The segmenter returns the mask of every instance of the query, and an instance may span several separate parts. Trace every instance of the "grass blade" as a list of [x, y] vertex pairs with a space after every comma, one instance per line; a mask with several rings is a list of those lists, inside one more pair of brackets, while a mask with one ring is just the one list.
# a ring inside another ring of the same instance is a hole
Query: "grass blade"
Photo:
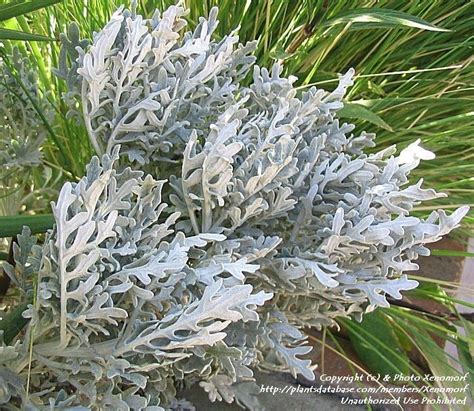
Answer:
[[342, 323], [346, 326], [351, 343], [357, 354], [362, 361], [371, 371], [379, 374], [392, 376], [399, 375], [408, 375], [413, 371], [407, 354], [401, 345], [395, 332], [392, 325], [386, 319], [380, 311], [365, 314], [365, 315], [360, 325], [355, 322], [345, 321]]
[[432, 250], [431, 251], [431, 255], [438, 256], [444, 256], [463, 257], [474, 257], [474, 253], [468, 252], [449, 250], [438, 249], [434, 249]]
[[363, 106], [359, 104], [345, 102], [343, 108], [338, 111], [338, 113], [341, 118], [345, 118], [356, 119], [366, 121], [371, 123], [377, 125], [382, 128], [389, 131], [393, 131], [393, 129], [379, 116], [372, 111]]
[[384, 27], [407, 27], [423, 30], [443, 32], [450, 31], [436, 26], [422, 19], [406, 13], [396, 10], [373, 8], [368, 8], [364, 9], [356, 9], [346, 12], [341, 13], [337, 16], [323, 23], [324, 26], [331, 26], [350, 23], [363, 23], [364, 26], [355, 27], [359, 29], [367, 28], [365, 29], [380, 28], [382, 24]]
[[32, 234], [43, 233], [52, 228], [55, 220], [53, 214], [46, 214], [42, 215], [26, 215], [4, 216], [0, 216], [0, 238], [5, 237], [11, 237], [21, 233], [23, 226], [28, 226], [31, 230]]
[[14, 17], [20, 16], [34, 11], [43, 8], [56, 4], [63, 0], [35, 0], [33, 1], [27, 1], [19, 3], [9, 3], [4, 5], [0, 5], [0, 21], [4, 21]]
[[0, 28], [0, 40], [10, 40], [33, 41], [55, 41], [54, 38], [47, 37], [42, 35], [36, 34], [25, 33], [17, 30], [13, 30], [2, 28]]

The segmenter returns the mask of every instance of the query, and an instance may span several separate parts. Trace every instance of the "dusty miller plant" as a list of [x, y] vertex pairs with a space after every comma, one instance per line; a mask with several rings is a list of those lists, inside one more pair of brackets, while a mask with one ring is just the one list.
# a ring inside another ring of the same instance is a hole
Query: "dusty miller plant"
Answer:
[[[34, 408], [80, 406], [96, 409], [183, 409], [190, 405], [176, 399], [176, 387], [198, 383], [212, 400], [235, 401], [246, 408], [257, 409], [253, 369], [286, 370], [312, 380], [314, 366], [303, 356], [311, 350], [300, 328], [336, 325], [338, 316], [360, 319], [364, 312], [389, 305], [386, 297], [401, 298], [401, 291], [417, 287], [403, 272], [417, 269], [414, 259], [430, 252], [424, 245], [437, 240], [457, 226], [467, 211], [465, 206], [448, 216], [444, 211], [434, 212], [425, 220], [408, 215], [415, 205], [442, 195], [407, 181], [410, 171], [431, 154], [414, 143], [397, 156], [394, 147], [369, 155], [363, 150], [374, 145], [372, 134], [352, 135], [355, 126], [337, 121], [337, 112], [354, 71], [348, 71], [331, 94], [313, 87], [301, 93], [292, 86], [296, 78], [283, 78], [278, 63], [269, 70], [254, 65], [253, 44], [240, 45], [235, 32], [217, 42], [211, 38], [218, 21], [216, 8], [191, 32], [185, 32], [185, 10], [177, 5], [148, 19], [120, 8], [90, 44], [80, 41], [72, 26], [57, 74], [68, 80], [71, 115], [81, 115], [96, 153], [80, 183], [65, 183], [53, 208], [56, 224], [42, 247], [35, 284], [26, 278], [20, 283], [35, 289], [35, 300], [23, 315], [31, 320], [24, 336], [1, 348], [3, 367], [0, 371], [1, 401]], [[254, 78], [249, 87], [240, 84], [246, 75]]]
[[[41, 207], [40, 198], [50, 191], [42, 187], [36, 187], [30, 183], [32, 172], [42, 164], [42, 155], [41, 148], [47, 136], [47, 128], [44, 123], [52, 120], [53, 110], [47, 99], [39, 90], [36, 73], [28, 59], [24, 58], [17, 48], [12, 48], [12, 55], [7, 59], [4, 53], [0, 57], [0, 215], [16, 214], [21, 206], [28, 204], [30, 209], [34, 206]], [[51, 170], [44, 168], [43, 172], [44, 178], [48, 183], [51, 178]], [[34, 199], [31, 191], [34, 191]], [[39, 113], [43, 115], [42, 119]]]

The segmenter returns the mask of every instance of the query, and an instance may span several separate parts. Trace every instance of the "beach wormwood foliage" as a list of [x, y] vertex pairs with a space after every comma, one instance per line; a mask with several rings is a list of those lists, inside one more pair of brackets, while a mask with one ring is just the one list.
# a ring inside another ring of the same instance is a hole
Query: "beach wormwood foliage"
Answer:
[[[175, 5], [149, 19], [120, 8], [90, 43], [79, 39], [77, 27], [70, 26], [56, 74], [68, 81], [71, 114], [83, 120], [96, 153], [80, 182], [64, 184], [53, 207], [56, 223], [41, 246], [25, 232], [21, 238], [38, 273], [34, 283], [26, 277], [32, 270], [23, 269], [29, 258], [16, 246], [16, 254], [24, 264], [6, 268], [17, 284], [34, 291], [35, 299], [23, 315], [30, 319], [25, 334], [1, 348], [0, 402], [33, 408], [82, 406], [94, 409], [142, 410], [191, 409], [192, 405], [176, 399], [178, 387], [199, 383], [212, 400], [234, 401], [250, 409], [258, 409], [253, 369], [286, 370], [313, 380], [313, 365], [303, 356], [311, 350], [300, 328], [336, 325], [338, 316], [360, 319], [364, 312], [389, 305], [386, 297], [401, 298], [401, 291], [417, 287], [403, 272], [417, 269], [414, 259], [430, 252], [425, 246], [456, 228], [468, 209], [464, 206], [448, 215], [443, 211], [434, 212], [425, 220], [408, 215], [415, 205], [443, 195], [422, 187], [422, 181], [409, 185], [408, 173], [431, 154], [414, 143], [397, 156], [394, 147], [370, 155], [363, 150], [374, 145], [374, 134], [352, 135], [353, 125], [339, 122], [336, 115], [347, 87], [352, 84], [353, 69], [341, 76], [337, 88], [331, 93], [313, 87], [301, 92], [293, 87], [296, 78], [282, 78], [278, 63], [269, 70], [254, 65], [253, 44], [240, 45], [235, 32], [218, 41], [211, 39], [217, 24], [217, 9], [212, 9], [208, 19], [201, 18], [194, 31], [185, 32], [185, 9]], [[253, 78], [249, 87], [239, 85], [247, 75]]]

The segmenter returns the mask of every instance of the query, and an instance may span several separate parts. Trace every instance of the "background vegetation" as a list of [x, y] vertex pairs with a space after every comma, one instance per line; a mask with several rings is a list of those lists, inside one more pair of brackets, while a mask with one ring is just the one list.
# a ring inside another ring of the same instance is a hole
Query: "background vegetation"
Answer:
[[[275, 59], [283, 62], [285, 75], [297, 75], [299, 88], [315, 85], [328, 89], [334, 88], [338, 74], [354, 67], [357, 73], [354, 84], [347, 96], [347, 104], [340, 116], [355, 122], [359, 128], [377, 133], [377, 150], [396, 143], [401, 149], [420, 137], [423, 146], [436, 153], [437, 159], [423, 163], [412, 174], [413, 182], [423, 177], [428, 185], [449, 195], [415, 211], [423, 216], [442, 205], [446, 210], [464, 204], [474, 205], [474, 144], [474, 112], [471, 104], [474, 85], [473, 51], [474, 39], [473, 23], [474, 5], [471, 1], [454, 1], [329, 0], [208, 0], [194, 1], [184, 1], [190, 10], [189, 19], [193, 25], [215, 5], [220, 8], [218, 35], [222, 36], [237, 28], [242, 42], [257, 40], [257, 62], [268, 67]], [[0, 40], [0, 55], [5, 65], [22, 81], [14, 55], [14, 46], [39, 80], [38, 95], [44, 104], [33, 106], [47, 134], [43, 147], [42, 165], [31, 169], [12, 185], [0, 182], [0, 215], [49, 213], [48, 202], [64, 181], [80, 179], [93, 152], [84, 127], [65, 115], [69, 109], [62, 96], [67, 84], [52, 74], [52, 68], [57, 67], [60, 45], [57, 40], [72, 21], [77, 22], [84, 39], [99, 30], [122, 2], [111, 0], [36, 0], [29, 3], [30, 9], [50, 6], [27, 14], [28, 9], [12, 9], [11, 2], [0, 1], [0, 38], [13, 40]], [[385, 310], [379, 310], [360, 324], [345, 320], [340, 322], [344, 332], [338, 334], [324, 329], [320, 342], [326, 345], [332, 338], [334, 346], [345, 356], [338, 339], [348, 337], [370, 371], [417, 373], [425, 371], [446, 375], [460, 372], [451, 362], [456, 360], [464, 371], [472, 367], [473, 345], [471, 318], [457, 314], [455, 303], [461, 303], [451, 295], [457, 284], [428, 279], [410, 296], [439, 302], [445, 309], [445, 317], [424, 312], [415, 307], [396, 306]], [[138, 4], [138, 12], [149, 15], [157, 8], [164, 9], [175, 1], [142, 0]], [[449, 359], [442, 347], [442, 341], [451, 341], [458, 347], [459, 359]], [[11, 230], [3, 235], [13, 235], [22, 220], [7, 218], [0, 221]], [[474, 217], [472, 211], [459, 235], [464, 238], [472, 233]], [[421, 353], [425, 361], [416, 364], [411, 355], [414, 350]], [[7, 258], [8, 248], [4, 248], [3, 258]], [[44, 40], [50, 41], [17, 41], [30, 39]], [[27, 93], [22, 96], [27, 100], [32, 96]]]

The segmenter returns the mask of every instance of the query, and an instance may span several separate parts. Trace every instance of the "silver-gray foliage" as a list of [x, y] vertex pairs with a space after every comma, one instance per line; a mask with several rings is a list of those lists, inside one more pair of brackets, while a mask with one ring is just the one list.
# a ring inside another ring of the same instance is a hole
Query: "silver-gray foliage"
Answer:
[[[47, 135], [46, 122], [51, 120], [53, 110], [46, 97], [39, 91], [36, 73], [29, 61], [23, 57], [17, 48], [13, 48], [10, 58], [0, 56], [0, 215], [16, 214], [19, 208], [24, 205], [27, 199], [25, 192], [35, 190], [35, 194], [38, 198], [41, 191], [30, 182], [28, 175], [33, 169], [41, 164], [42, 156], [41, 147]], [[45, 179], [49, 180], [50, 169], [45, 174]]]
[[[428, 153], [413, 143], [397, 157], [395, 147], [371, 155], [363, 151], [373, 145], [374, 134], [352, 135], [353, 125], [338, 122], [337, 112], [354, 71], [348, 70], [332, 93], [313, 88], [301, 93], [293, 87], [294, 78], [282, 78], [278, 63], [269, 70], [253, 65], [252, 44], [239, 45], [235, 32], [218, 42], [212, 40], [218, 10], [213, 9], [208, 20], [202, 18], [194, 31], [183, 33], [185, 9], [175, 5], [148, 20], [120, 8], [88, 47], [77, 38], [66, 43], [75, 54], [71, 68], [65, 51], [59, 73], [70, 83], [69, 102], [78, 101], [87, 130], [98, 155], [90, 163], [86, 176], [78, 183], [65, 183], [53, 208], [57, 224], [44, 244], [35, 300], [24, 315], [31, 318], [25, 338], [1, 349], [4, 367], [0, 374], [1, 398], [14, 398], [32, 406], [82, 406], [100, 409], [154, 409], [188, 407], [175, 398], [178, 385], [198, 383], [213, 400], [236, 401], [244, 407], [256, 408], [252, 368], [287, 370], [313, 380], [312, 362], [302, 357], [311, 349], [300, 329], [305, 326], [335, 325], [337, 316], [360, 318], [364, 312], [389, 305], [386, 297], [401, 298], [400, 292], [417, 286], [403, 272], [418, 269], [413, 260], [430, 252], [424, 245], [437, 240], [457, 226], [467, 211], [465, 206], [448, 216], [440, 210], [424, 220], [408, 215], [415, 205], [442, 195], [408, 182], [408, 175]], [[250, 71], [254, 79], [249, 87], [238, 85]], [[21, 383], [31, 378], [28, 399]], [[31, 355], [32, 373], [26, 372]]]

